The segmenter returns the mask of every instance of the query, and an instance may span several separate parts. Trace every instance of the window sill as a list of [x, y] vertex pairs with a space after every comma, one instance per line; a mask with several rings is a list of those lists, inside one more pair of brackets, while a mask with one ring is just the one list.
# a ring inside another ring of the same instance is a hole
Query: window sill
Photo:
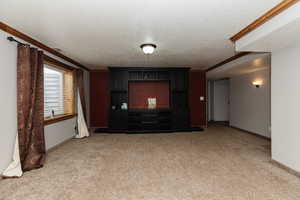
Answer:
[[65, 115], [60, 115], [50, 118], [45, 118], [44, 121], [44, 125], [47, 125], [55, 123], [66, 120], [73, 118], [78, 115], [76, 114], [63, 114]]

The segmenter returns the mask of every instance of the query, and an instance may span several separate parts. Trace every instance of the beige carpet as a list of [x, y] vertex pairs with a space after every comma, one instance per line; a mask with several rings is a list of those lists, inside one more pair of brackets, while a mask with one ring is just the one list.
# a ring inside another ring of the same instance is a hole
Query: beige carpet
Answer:
[[225, 127], [211, 127], [204, 132], [168, 134], [155, 134], [133, 135], [118, 134], [110, 135], [96, 135], [90, 138], [81, 140], [73, 140], [56, 149], [49, 154], [47, 162], [44, 168], [26, 173], [21, 179], [0, 180], [0, 200], [7, 200], [97, 200], [214, 200], [300, 200], [300, 179], [275, 166], [270, 163], [270, 142], [266, 140]]

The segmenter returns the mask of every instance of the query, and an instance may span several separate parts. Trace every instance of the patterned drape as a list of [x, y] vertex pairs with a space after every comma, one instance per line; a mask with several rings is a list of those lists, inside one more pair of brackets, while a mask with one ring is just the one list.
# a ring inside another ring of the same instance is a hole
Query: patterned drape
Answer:
[[23, 171], [26, 171], [42, 167], [44, 163], [46, 150], [45, 150], [44, 127], [43, 123], [44, 119], [43, 113], [44, 108], [43, 73], [43, 52], [39, 51], [35, 48], [31, 48], [27, 45], [18, 45], [17, 72], [17, 106], [18, 130], [19, 148], [21, 165]]

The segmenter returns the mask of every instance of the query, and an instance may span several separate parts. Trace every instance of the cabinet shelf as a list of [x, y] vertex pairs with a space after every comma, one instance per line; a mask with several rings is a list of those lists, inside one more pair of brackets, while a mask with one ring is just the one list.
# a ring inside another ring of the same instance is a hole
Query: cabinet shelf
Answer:
[[127, 93], [127, 90], [111, 90], [111, 93]]

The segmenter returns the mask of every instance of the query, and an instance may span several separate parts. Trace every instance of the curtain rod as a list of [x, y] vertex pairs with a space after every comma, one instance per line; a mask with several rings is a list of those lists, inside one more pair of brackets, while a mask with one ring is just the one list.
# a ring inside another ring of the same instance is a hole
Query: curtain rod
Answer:
[[[77, 67], [72, 67], [55, 59], [51, 57], [44, 54], [44, 60], [45, 60], [51, 63], [57, 64], [57, 65], [65, 68], [69, 70], [77, 69]], [[7, 37], [7, 41], [8, 40], [11, 42], [15, 42], [21, 45], [26, 45], [31, 46], [28, 44], [26, 44], [19, 41], [15, 39], [11, 36]]]
[[12, 41], [10, 42], [15, 42], [22, 45], [28, 45], [30, 44], [26, 44], [19, 41], [15, 39], [11, 36], [10, 36], [6, 38], [8, 39], [6, 40]]
[[[77, 67], [69, 66], [68, 65], [57, 60], [51, 57], [46, 55], [45, 53], [44, 55], [44, 59], [49, 60], [47, 61], [54, 63], [52, 62], [59, 63], [59, 65], [64, 66], [66, 68], [71, 69], [69, 68], [73, 69], [77, 69]], [[9, 40], [11, 42], [15, 42], [21, 45], [26, 45], [30, 46], [30, 44], [26, 44], [19, 41], [14, 38], [15, 37], [10, 36], [6, 38], [8, 39], [6, 40]], [[78, 68], [82, 68], [86, 70], [85, 68], [81, 67]]]

